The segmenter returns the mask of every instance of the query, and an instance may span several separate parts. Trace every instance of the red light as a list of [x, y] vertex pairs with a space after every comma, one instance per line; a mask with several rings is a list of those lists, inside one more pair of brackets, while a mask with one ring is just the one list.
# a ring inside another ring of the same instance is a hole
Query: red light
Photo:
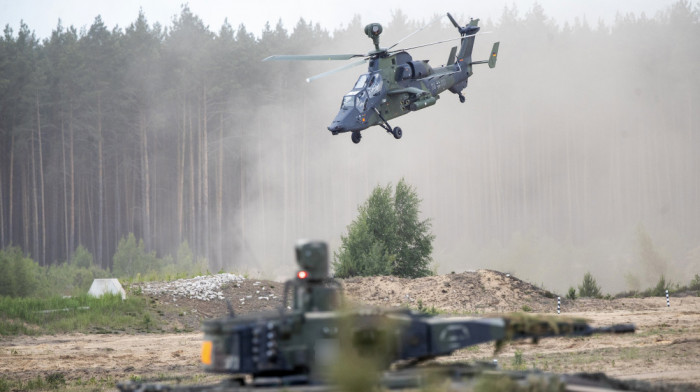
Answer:
[[300, 279], [306, 279], [308, 277], [308, 273], [305, 271], [300, 271], [297, 273], [297, 277]]

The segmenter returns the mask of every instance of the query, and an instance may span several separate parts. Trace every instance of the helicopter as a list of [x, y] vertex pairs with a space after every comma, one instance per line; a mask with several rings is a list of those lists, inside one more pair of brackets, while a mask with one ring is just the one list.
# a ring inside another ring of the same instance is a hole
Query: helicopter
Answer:
[[[361, 131], [377, 124], [398, 139], [402, 138], [402, 129], [398, 127], [391, 128], [388, 121], [395, 118], [436, 104], [440, 93], [447, 90], [457, 95], [462, 104], [466, 100], [462, 92], [467, 86], [468, 79], [472, 74], [472, 66], [478, 64], [488, 64], [491, 69], [496, 65], [499, 42], [494, 43], [489, 59], [481, 61], [472, 61], [472, 54], [475, 38], [480, 29], [478, 25], [479, 19], [471, 19], [468, 25], [461, 27], [451, 15], [447, 12], [447, 16], [458, 31], [461, 37], [401, 49], [391, 50], [401, 42], [425, 28], [426, 26], [407, 36], [388, 48], [380, 48], [379, 37], [383, 30], [380, 23], [369, 23], [364, 29], [365, 34], [373, 40], [374, 50], [366, 54], [306, 55], [274, 55], [266, 58], [262, 61], [327, 60], [348, 60], [360, 57], [360, 60], [306, 79], [307, 82], [369, 62], [368, 72], [361, 75], [351, 90], [343, 97], [338, 114], [327, 128], [333, 135], [350, 132], [352, 142], [356, 144], [362, 140]], [[450, 51], [446, 65], [433, 68], [428, 64], [429, 60], [414, 60], [407, 50], [428, 46], [461, 39], [461, 45], [453, 47]]]

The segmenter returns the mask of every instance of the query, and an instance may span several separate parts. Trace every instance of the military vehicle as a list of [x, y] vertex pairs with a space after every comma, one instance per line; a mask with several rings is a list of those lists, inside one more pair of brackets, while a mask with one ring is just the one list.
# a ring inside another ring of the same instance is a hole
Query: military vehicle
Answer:
[[485, 318], [457, 317], [434, 317], [407, 309], [356, 308], [344, 303], [341, 284], [329, 277], [328, 250], [325, 242], [301, 241], [296, 246], [296, 258], [300, 268], [295, 278], [285, 283], [283, 306], [278, 311], [237, 317], [229, 306], [229, 316], [204, 322], [201, 361], [205, 371], [232, 375], [225, 383], [205, 386], [172, 386], [131, 382], [117, 385], [123, 391], [177, 390], [182, 391], [231, 391], [258, 388], [279, 388], [283, 390], [366, 390], [380, 385], [387, 389], [424, 387], [430, 383], [450, 381], [466, 388], [482, 375], [505, 377], [509, 380], [533, 382], [533, 377], [545, 385], [567, 385], [578, 382], [576, 376], [561, 376], [538, 372], [496, 372], [493, 364], [479, 365], [415, 366], [435, 357], [448, 355], [459, 349], [494, 340], [497, 348], [509, 340], [570, 336], [586, 336], [599, 333], [625, 333], [634, 331], [634, 325], [625, 324], [595, 329], [583, 321], [569, 320], [555, 316], [547, 318], [519, 315]]
[[[268, 57], [262, 61], [281, 60], [349, 60], [360, 56], [361, 60], [306, 79], [310, 81], [368, 62], [368, 72], [360, 76], [350, 92], [344, 96], [338, 114], [327, 129], [334, 135], [351, 131], [351, 140], [357, 144], [361, 139], [361, 131], [377, 124], [398, 139], [402, 137], [401, 127], [390, 127], [388, 120], [434, 105], [440, 97], [439, 94], [447, 90], [457, 95], [463, 104], [466, 99], [462, 92], [467, 86], [468, 78], [473, 74], [472, 67], [477, 64], [488, 64], [490, 68], [494, 68], [496, 64], [499, 42], [494, 43], [489, 60], [472, 61], [472, 52], [476, 36], [481, 28], [477, 26], [480, 19], [472, 19], [468, 25], [461, 27], [448, 12], [448, 17], [460, 34], [460, 38], [444, 40], [403, 49], [392, 49], [414, 33], [387, 48], [379, 47], [379, 37], [384, 30], [378, 22], [367, 25], [363, 31], [373, 42], [375, 49], [366, 54], [304, 55], [275, 55]], [[414, 60], [407, 50], [448, 42], [461, 39], [461, 45], [453, 47], [448, 56], [446, 65], [432, 68], [428, 60]]]

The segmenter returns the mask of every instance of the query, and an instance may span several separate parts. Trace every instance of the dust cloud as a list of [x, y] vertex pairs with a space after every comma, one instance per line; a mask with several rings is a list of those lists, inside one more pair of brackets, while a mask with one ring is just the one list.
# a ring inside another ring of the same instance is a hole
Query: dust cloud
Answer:
[[[560, 26], [536, 6], [523, 14], [507, 8], [499, 21], [481, 21], [482, 31], [492, 31], [476, 38], [474, 60], [487, 59], [493, 41], [501, 41], [497, 68], [475, 65], [463, 105], [453, 93], [442, 93], [437, 105], [390, 121], [405, 132], [399, 142], [378, 127], [365, 130], [361, 144], [353, 145], [348, 134], [333, 136], [325, 129], [337, 112], [341, 99], [364, 70], [360, 67], [307, 84], [304, 78], [333, 68], [336, 64], [259, 64], [272, 70], [274, 77], [287, 86], [286, 98], [254, 103], [247, 117], [247, 134], [259, 136], [246, 146], [248, 158], [241, 207], [227, 223], [223, 236], [243, 244], [227, 257], [226, 268], [259, 270], [267, 278], [285, 278], [294, 268], [292, 247], [297, 238], [316, 238], [328, 241], [334, 251], [340, 246], [340, 237], [373, 187], [406, 179], [422, 197], [422, 218], [431, 218], [435, 237], [433, 258], [438, 274], [485, 268], [510, 272], [524, 279], [560, 293], [580, 283], [585, 272], [590, 271], [607, 294], [628, 289], [631, 276], [645, 288], [656, 283], [660, 276], [644, 273], [645, 255], [640, 251], [639, 232], [648, 233], [654, 250], [665, 262], [663, 273], [674, 282], [684, 284], [698, 271], [700, 239], [700, 160], [698, 156], [700, 79], [692, 70], [698, 59], [698, 21], [675, 20], [672, 10], [653, 19], [632, 15], [620, 16], [612, 26], [591, 27], [584, 21]], [[303, 48], [310, 53], [366, 53], [372, 46], [360, 29], [367, 21], [354, 21], [360, 28], [329, 46]], [[403, 45], [419, 44], [457, 35], [446, 19]], [[387, 46], [421, 23], [403, 19], [384, 27], [382, 46]], [[429, 59], [432, 66], [444, 64], [452, 44], [409, 52], [416, 59]]]

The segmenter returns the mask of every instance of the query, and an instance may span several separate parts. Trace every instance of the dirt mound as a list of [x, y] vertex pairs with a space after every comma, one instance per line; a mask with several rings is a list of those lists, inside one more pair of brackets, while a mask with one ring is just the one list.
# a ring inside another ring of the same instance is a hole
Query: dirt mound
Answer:
[[130, 291], [140, 292], [149, 298], [149, 304], [158, 314], [165, 324], [165, 331], [198, 331], [203, 320], [222, 317], [228, 313], [228, 300], [236, 315], [242, 315], [279, 309], [282, 303], [284, 283], [262, 280], [246, 279], [239, 276], [234, 279], [219, 274], [191, 279], [182, 279], [170, 282], [158, 282], [138, 283], [131, 286]]
[[455, 314], [474, 313], [509, 312], [518, 311], [551, 312], [556, 310], [557, 299], [555, 295], [510, 275], [490, 270], [479, 270], [413, 279], [399, 278], [390, 276], [374, 277], [357, 277], [343, 280], [346, 294], [353, 301], [364, 304], [394, 307], [426, 308]]
[[[357, 277], [341, 280], [347, 299], [356, 304], [384, 307], [405, 307], [429, 311], [433, 308], [438, 311], [450, 314], [481, 314], [524, 311], [542, 313], [556, 313], [557, 296], [511, 275], [491, 270], [479, 270], [413, 279], [399, 278], [390, 276], [372, 277]], [[224, 316], [228, 311], [227, 299], [237, 315], [242, 315], [279, 309], [282, 305], [284, 283], [238, 277], [234, 279], [220, 275], [214, 275], [203, 278], [165, 282], [138, 283], [132, 286], [130, 290], [139, 290], [149, 298], [149, 304], [166, 323], [165, 331], [198, 331], [203, 320]], [[561, 312], [568, 314], [582, 312], [609, 312], [656, 309], [660, 304], [665, 306], [665, 298], [660, 298], [606, 300], [596, 299], [561, 300]], [[672, 305], [679, 303], [682, 298], [671, 298]]]
[[[376, 277], [358, 277], [342, 280], [346, 295], [350, 301], [358, 304], [385, 307], [404, 307], [429, 310], [433, 308], [441, 312], [453, 314], [479, 314], [499, 312], [529, 311], [546, 313], [556, 311], [556, 295], [507, 274], [490, 270], [479, 270], [452, 274], [409, 279], [388, 276]], [[131, 289], [139, 289], [150, 298], [150, 304], [167, 323], [166, 331], [179, 330], [197, 331], [204, 319], [225, 316], [228, 308], [226, 300], [230, 302], [236, 314], [241, 315], [278, 309], [282, 304], [284, 283], [246, 279], [241, 277], [229, 278], [223, 274], [191, 279], [184, 279], [171, 282], [153, 282], [136, 284]]]

